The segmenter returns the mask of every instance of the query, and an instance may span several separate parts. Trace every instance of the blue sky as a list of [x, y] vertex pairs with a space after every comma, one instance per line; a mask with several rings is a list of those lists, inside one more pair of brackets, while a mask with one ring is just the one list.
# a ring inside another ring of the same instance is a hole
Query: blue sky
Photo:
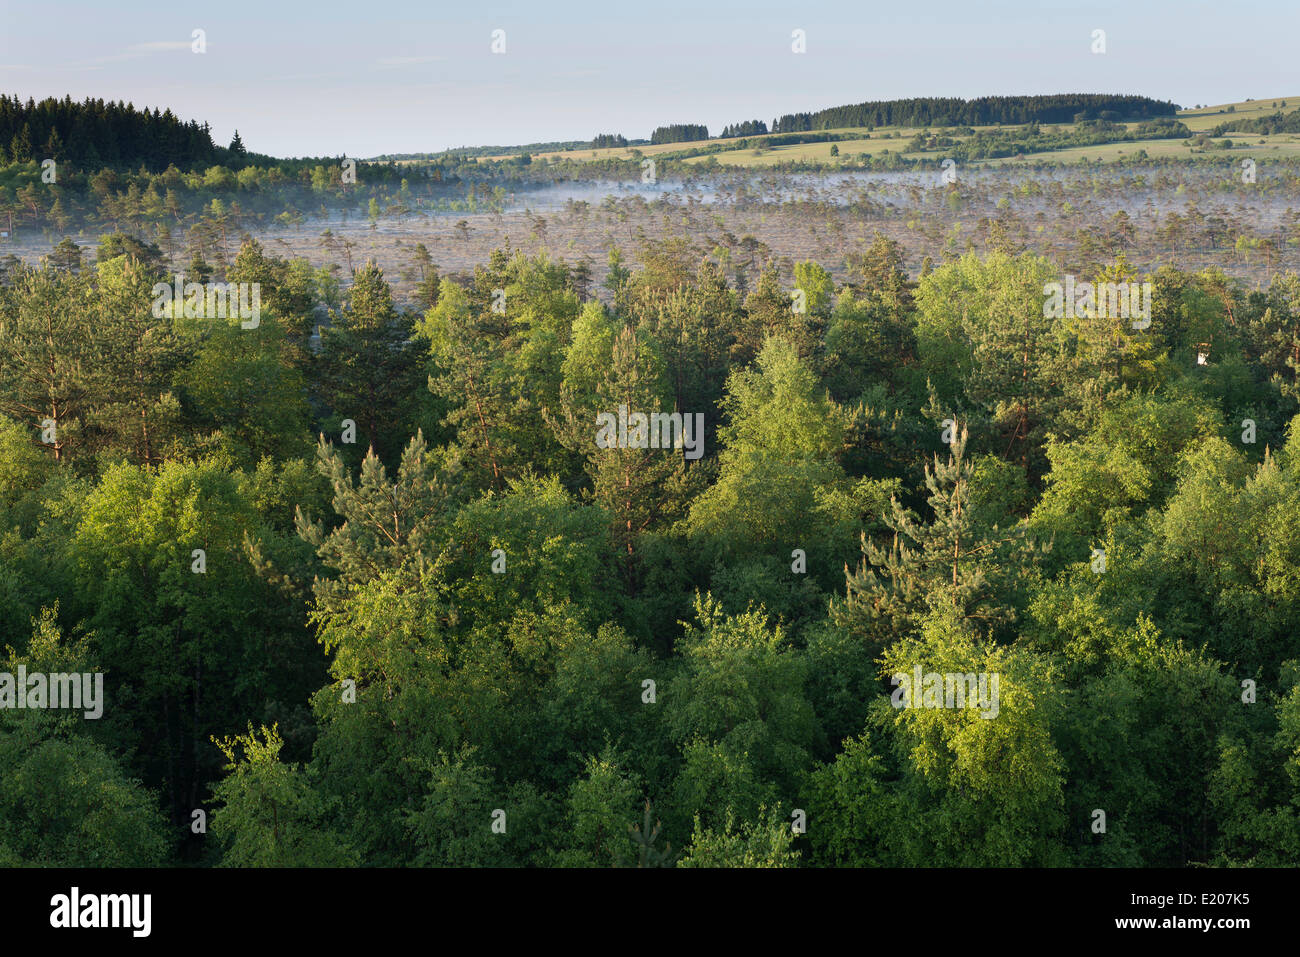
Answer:
[[[915, 96], [1097, 92], [1138, 93], [1189, 105], [1300, 95], [1296, 55], [1300, 3], [1279, 0], [1238, 5], [1202, 2], [1030, 2], [999, 0], [896, 2], [682, 2], [386, 2], [231, 0], [216, 4], [153, 0], [41, 3], [0, 0], [0, 90], [22, 96], [92, 96], [169, 108], [182, 117], [208, 121], [223, 145], [238, 127], [248, 148], [276, 155], [372, 155], [383, 152], [434, 151], [455, 146], [589, 138], [600, 131], [646, 137], [654, 126], [678, 122], [706, 123], [715, 132], [728, 122], [875, 99]], [[506, 53], [494, 56], [490, 49], [493, 29], [505, 30]], [[1092, 30], [1106, 30], [1107, 53], [1091, 53]], [[806, 31], [807, 53], [791, 53], [792, 30]], [[191, 52], [191, 33], [206, 31], [207, 53]]]

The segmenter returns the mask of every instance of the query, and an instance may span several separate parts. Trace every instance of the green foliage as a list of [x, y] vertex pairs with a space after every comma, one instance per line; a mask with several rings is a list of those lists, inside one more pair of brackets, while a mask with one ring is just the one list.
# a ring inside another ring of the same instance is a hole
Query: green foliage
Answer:
[[868, 732], [849, 744], [835, 762], [814, 772], [809, 835], [827, 863], [857, 866], [1050, 866], [1065, 863], [1061, 842], [1065, 825], [1062, 759], [1053, 741], [1048, 717], [1052, 683], [1050, 664], [1031, 652], [990, 645], [974, 638], [952, 615], [929, 618], [920, 636], [891, 645], [882, 661], [882, 674], [910, 676], [918, 666], [924, 674], [982, 674], [998, 680], [997, 717], [985, 717], [986, 710], [924, 706], [890, 707], [890, 701], [879, 700], [868, 719]]
[[[0, 778], [0, 854], [10, 866], [68, 867], [155, 867], [166, 863], [172, 841], [155, 795], [130, 774], [119, 757], [84, 730], [89, 725], [78, 712], [16, 711], [7, 706], [0, 714], [0, 760], [7, 771]], [[31, 671], [79, 673], [92, 671], [86, 642], [66, 642], [56, 622], [57, 609], [45, 609], [34, 622], [32, 637], [25, 655], [16, 655], [11, 647], [0, 665], [0, 672], [13, 676], [20, 665]]]
[[548, 812], [533, 788], [525, 784], [503, 789], [496, 783], [490, 770], [472, 761], [472, 752], [466, 751], [453, 756], [440, 754], [437, 762], [426, 768], [430, 783], [422, 806], [410, 815], [408, 825], [416, 846], [416, 863], [422, 866], [515, 866], [525, 863], [532, 843], [543, 833]]
[[556, 856], [558, 866], [611, 866], [628, 857], [634, 850], [635, 840], [630, 838], [633, 826], [628, 823], [634, 816], [638, 788], [635, 776], [622, 770], [617, 755], [608, 746], [601, 754], [588, 759], [585, 776], [574, 780], [568, 794], [568, 846]]
[[357, 864], [356, 855], [327, 823], [329, 808], [309, 784], [301, 767], [280, 762], [279, 755], [284, 744], [275, 727], [261, 729], [261, 736], [250, 726], [247, 734], [214, 740], [227, 760], [226, 777], [213, 788], [213, 796], [220, 805], [213, 815], [211, 830], [224, 847], [220, 866], [233, 867], [337, 867]]
[[779, 819], [761, 818], [758, 822], [737, 825], [729, 818], [720, 832], [702, 828], [697, 815], [690, 846], [683, 857], [677, 862], [677, 867], [736, 868], [781, 868], [797, 866], [801, 852], [792, 848], [794, 836], [790, 823]]
[[82, 736], [44, 737], [29, 727], [0, 729], [0, 758], [7, 770], [0, 787], [0, 845], [11, 866], [72, 867], [154, 867], [166, 864], [172, 841], [154, 796], [129, 774], [107, 749]]

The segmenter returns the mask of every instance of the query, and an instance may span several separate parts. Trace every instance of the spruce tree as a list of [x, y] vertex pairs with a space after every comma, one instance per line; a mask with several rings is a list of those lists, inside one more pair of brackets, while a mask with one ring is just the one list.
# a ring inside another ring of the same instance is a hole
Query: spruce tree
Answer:
[[407, 436], [407, 414], [402, 405], [415, 389], [423, 371], [410, 320], [396, 309], [392, 301], [391, 290], [380, 269], [371, 261], [357, 271], [346, 308], [333, 313], [331, 325], [323, 330], [320, 363], [320, 380], [324, 399], [339, 419], [351, 419], [356, 423], [358, 434], [381, 458], [395, 454]]
[[653, 819], [651, 802], [647, 799], [645, 805], [642, 826], [628, 826], [631, 838], [637, 849], [637, 857], [635, 862], [620, 854], [618, 864], [622, 867], [652, 868], [657, 867], [671, 867], [673, 862], [672, 846], [670, 841], [661, 849], [654, 846], [661, 832], [661, 824]]
[[893, 538], [883, 547], [861, 535], [863, 559], [855, 572], [846, 566], [846, 595], [831, 604], [835, 622], [863, 634], [881, 646], [899, 635], [912, 632], [928, 611], [946, 609], [961, 618], [992, 627], [1014, 618], [1014, 609], [1003, 603], [1005, 576], [1029, 564], [1036, 549], [1019, 528], [1005, 530], [979, 523], [972, 492], [973, 464], [966, 459], [967, 427], [954, 425], [948, 461], [935, 456], [933, 465], [924, 468], [931, 517], [928, 523], [894, 498], [884, 520]]

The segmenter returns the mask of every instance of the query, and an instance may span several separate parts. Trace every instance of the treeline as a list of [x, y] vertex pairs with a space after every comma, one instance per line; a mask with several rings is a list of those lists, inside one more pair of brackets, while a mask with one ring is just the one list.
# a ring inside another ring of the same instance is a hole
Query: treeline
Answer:
[[657, 127], [649, 138], [652, 145], [670, 143], [704, 140], [710, 138], [706, 125], [682, 124]]
[[89, 98], [78, 104], [69, 97], [21, 101], [18, 97], [0, 96], [0, 164], [49, 158], [94, 171], [102, 167], [139, 169], [161, 172], [171, 166], [184, 169], [215, 164], [229, 158], [229, 152], [213, 143], [208, 125], [193, 121], [183, 122], [168, 110], [138, 110], [131, 104]]
[[765, 122], [756, 119], [726, 126], [720, 135], [723, 139], [768, 134], [768, 128]]
[[627, 140], [622, 134], [599, 134], [592, 139], [590, 146], [594, 149], [618, 147], [625, 147], [629, 144]]
[[[173, 280], [147, 245], [118, 237], [101, 245], [93, 265], [75, 247], [0, 280], [0, 672], [105, 672], [103, 719], [37, 707], [0, 709], [0, 864], [300, 866], [1295, 866], [1300, 863], [1300, 583], [1293, 572], [1300, 549], [1300, 276], [1287, 272], [1250, 291], [1214, 271], [1134, 273], [1121, 258], [1087, 280], [1151, 283], [1149, 326], [1088, 314], [1046, 320], [1042, 289], [1069, 268], [1032, 254], [956, 257], [910, 280], [898, 245], [882, 238], [850, 257], [844, 283], [814, 261], [767, 268], [743, 294], [715, 261], [672, 241], [645, 246], [635, 272], [614, 252], [598, 299], [582, 266], [496, 251], [470, 275], [440, 277], [426, 253], [417, 262], [427, 294], [415, 312], [398, 307], [383, 272], [367, 263], [342, 287], [334, 273], [245, 244], [224, 274], [194, 262], [186, 276], [260, 284], [260, 323], [153, 308], [153, 283]], [[618, 410], [703, 414], [703, 451], [593, 441], [598, 416]], [[930, 690], [900, 708], [896, 676], [997, 676], [997, 697], [949, 707]]]
[[968, 100], [957, 98], [916, 98], [888, 101], [875, 101], [805, 113], [787, 114], [772, 123], [772, 133], [794, 132], [845, 127], [872, 129], [881, 126], [930, 127], [1041, 123], [1071, 123], [1079, 113], [1095, 118], [1103, 111], [1111, 111], [1127, 119], [1173, 116], [1177, 111], [1176, 104], [1140, 96], [1100, 94], [1059, 94], [1053, 95], [984, 97]]

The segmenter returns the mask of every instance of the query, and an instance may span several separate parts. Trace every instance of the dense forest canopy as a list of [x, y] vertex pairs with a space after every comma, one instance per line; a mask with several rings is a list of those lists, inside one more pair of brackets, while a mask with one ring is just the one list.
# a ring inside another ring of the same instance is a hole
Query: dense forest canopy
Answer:
[[[323, 272], [246, 242], [220, 280], [261, 285], [261, 324], [151, 309], [152, 287], [169, 272], [129, 243], [106, 245], [98, 259], [10, 270], [0, 293], [0, 609], [8, 671], [104, 671], [110, 691], [101, 721], [45, 711], [0, 711], [0, 860], [77, 865], [88, 833], [101, 863], [559, 865], [819, 865], [1296, 864], [1300, 595], [1291, 570], [1300, 552], [1300, 277], [1288, 272], [1252, 292], [1214, 272], [1134, 274], [1121, 259], [1088, 279], [1151, 284], [1149, 328], [1087, 314], [1044, 319], [1043, 291], [1060, 267], [1033, 253], [954, 257], [915, 281], [900, 269], [899, 249], [881, 238], [841, 284], [816, 262], [797, 263], [790, 288], [772, 267], [742, 296], [712, 262], [665, 243], [636, 272], [614, 265], [599, 297], [563, 262], [499, 251], [470, 275], [442, 278], [427, 309], [401, 308], [378, 267], [358, 265], [343, 291]], [[705, 454], [592, 442], [597, 414], [623, 407], [704, 415]], [[997, 712], [892, 706], [891, 674], [997, 675]], [[211, 836], [191, 828], [198, 810], [211, 815]]]

